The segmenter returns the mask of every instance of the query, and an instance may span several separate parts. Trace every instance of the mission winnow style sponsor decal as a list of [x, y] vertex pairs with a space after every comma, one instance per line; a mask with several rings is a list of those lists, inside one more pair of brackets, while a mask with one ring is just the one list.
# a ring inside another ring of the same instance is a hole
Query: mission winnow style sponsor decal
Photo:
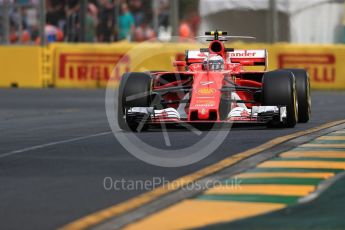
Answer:
[[[232, 221], [259, 215], [270, 212], [282, 209], [290, 205], [295, 204], [317, 190], [318, 186], [323, 182], [332, 178], [337, 174], [345, 171], [345, 130], [340, 130], [318, 138], [308, 143], [299, 146], [274, 158], [260, 164], [255, 168], [230, 178], [224, 180], [218, 185], [205, 191], [200, 195], [191, 199], [184, 200], [167, 208], [153, 214], [137, 222], [127, 226], [126, 230], [145, 229], [160, 229], [163, 225], [165, 229], [191, 229], [219, 223]], [[234, 188], [233, 184], [234, 180], [239, 183]]]

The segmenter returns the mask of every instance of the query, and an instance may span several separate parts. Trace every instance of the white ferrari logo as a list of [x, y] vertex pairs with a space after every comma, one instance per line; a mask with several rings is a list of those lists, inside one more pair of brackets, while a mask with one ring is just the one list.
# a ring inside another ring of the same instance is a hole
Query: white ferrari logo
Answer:
[[210, 82], [200, 82], [200, 85], [204, 86], [209, 85], [215, 83], [212, 81], [208, 81]]

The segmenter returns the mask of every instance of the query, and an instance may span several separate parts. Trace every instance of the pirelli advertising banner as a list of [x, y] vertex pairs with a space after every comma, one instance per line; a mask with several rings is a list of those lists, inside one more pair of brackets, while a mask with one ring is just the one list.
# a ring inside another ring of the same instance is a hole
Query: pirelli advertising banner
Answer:
[[271, 50], [270, 55], [272, 63], [276, 68], [303, 68], [307, 70], [310, 76], [311, 86], [314, 89], [345, 89], [345, 67], [344, 63], [345, 57], [345, 46], [341, 45], [321, 46], [309, 45], [274, 45]]
[[130, 64], [129, 60], [126, 62], [122, 59], [128, 48], [100, 46], [96, 45], [65, 45], [57, 44], [52, 47], [53, 53], [53, 83], [55, 87], [70, 88], [95, 88], [104, 86], [110, 79], [114, 70], [114, 65], [122, 60], [121, 66], [123, 69], [117, 71], [125, 72], [130, 70]]
[[[174, 60], [184, 60], [185, 50], [199, 49], [200, 47], [206, 48], [208, 44], [198, 45], [187, 43], [146, 43], [138, 44], [127, 42], [101, 45], [89, 44], [53, 44], [51, 48], [53, 59], [53, 84], [57, 87], [80, 88], [86, 88], [105, 87], [109, 81], [116, 86], [123, 73], [130, 71], [167, 70], [174, 70], [172, 65]], [[269, 70], [281, 68], [303, 68], [308, 70], [310, 76], [312, 88], [317, 89], [345, 89], [345, 46], [341, 45], [302, 45], [280, 44], [269, 45], [267, 44], [256, 44], [230, 43], [225, 46], [237, 49], [268, 49], [268, 56]]]
[[302, 68], [307, 70], [310, 76], [311, 86], [314, 89], [345, 89], [345, 66], [344, 62], [345, 58], [345, 45], [297, 45], [281, 43], [272, 45], [264, 44], [247, 44], [235, 43], [231, 45], [237, 49], [268, 49], [268, 64], [269, 70], [272, 70], [284, 68]]
[[173, 70], [173, 60], [184, 58], [184, 51], [187, 47], [183, 45], [150, 43], [146, 44], [116, 43], [108, 45], [92, 45], [88, 44], [82, 45], [77, 45], [57, 44], [52, 46], [53, 54], [54, 69], [53, 78], [53, 82], [56, 87], [81, 88], [86, 88], [105, 87], [108, 82], [117, 85], [121, 76], [126, 72], [133, 71], [138, 71], [142, 72], [152, 70]]

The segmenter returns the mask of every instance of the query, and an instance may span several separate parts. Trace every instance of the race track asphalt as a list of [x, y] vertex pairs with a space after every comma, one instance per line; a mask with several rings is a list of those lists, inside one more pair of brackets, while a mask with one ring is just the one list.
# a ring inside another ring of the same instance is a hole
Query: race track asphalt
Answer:
[[[211, 155], [205, 159], [192, 165], [178, 168], [164, 168], [147, 164], [137, 159], [127, 152], [118, 142], [110, 131], [105, 111], [105, 90], [68, 90], [46, 89], [42, 90], [26, 89], [0, 89], [0, 229], [55, 229], [85, 215], [118, 203], [144, 192], [146, 190], [105, 190], [103, 183], [105, 177], [110, 177], [114, 180], [151, 180], [155, 177], [171, 180], [195, 171], [220, 160], [226, 157], [259, 145], [274, 138], [310, 128], [328, 122], [345, 118], [345, 108], [344, 104], [345, 92], [335, 91], [316, 91], [312, 93], [313, 103], [313, 115], [311, 121], [306, 124], [299, 124], [293, 129], [269, 129], [260, 126], [254, 127], [241, 127], [233, 128], [222, 145]], [[190, 131], [177, 129], [169, 133], [172, 143], [180, 143], [187, 146], [198, 138]], [[159, 146], [164, 146], [161, 132], [154, 131], [140, 134], [140, 138]], [[66, 142], [51, 144], [55, 142], [66, 140]], [[33, 146], [40, 146], [39, 148], [29, 149]], [[84, 139], [73, 139], [80, 137], [88, 137]]]

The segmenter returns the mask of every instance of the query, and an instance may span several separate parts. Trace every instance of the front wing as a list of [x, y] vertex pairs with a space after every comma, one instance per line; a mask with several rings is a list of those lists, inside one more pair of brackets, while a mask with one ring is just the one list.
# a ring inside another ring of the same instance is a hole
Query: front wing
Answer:
[[254, 123], [252, 124], [258, 123], [265, 124], [271, 121], [282, 122], [286, 120], [287, 115], [285, 106], [254, 106], [250, 109], [248, 109], [237, 107], [230, 111], [228, 115], [227, 119], [214, 121], [210, 120], [201, 120], [189, 121], [187, 117], [180, 114], [176, 109], [172, 108], [157, 110], [152, 107], [136, 107], [129, 109], [126, 113], [126, 120], [139, 123], [143, 121], [148, 124], [156, 125], [164, 123], [168, 124], [191, 123]]

